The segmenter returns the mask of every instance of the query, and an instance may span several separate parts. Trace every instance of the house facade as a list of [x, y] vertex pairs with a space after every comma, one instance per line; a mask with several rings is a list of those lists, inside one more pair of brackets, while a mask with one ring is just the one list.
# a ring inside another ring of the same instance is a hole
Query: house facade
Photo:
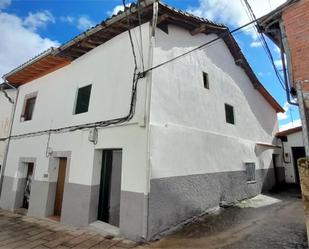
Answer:
[[[289, 184], [293, 184], [300, 185], [299, 173], [297, 164], [297, 160], [301, 158], [305, 157], [305, 148], [303, 139], [302, 134], [302, 127], [297, 127], [282, 131], [276, 134], [278, 138], [282, 149], [281, 165], [283, 166], [284, 172], [283, 178], [285, 183]], [[279, 168], [280, 166], [279, 162], [278, 164]]]
[[[11, 124], [13, 110], [14, 108], [14, 103], [16, 96], [16, 90], [11, 88], [7, 86], [2, 86], [4, 87], [0, 89], [0, 175], [2, 176], [1, 172], [2, 172], [5, 159], [5, 157], [7, 149], [8, 141], [7, 137], [9, 136]], [[1, 177], [0, 182], [1, 184], [2, 179]]]
[[[284, 111], [257, 79], [232, 36], [226, 27], [185, 13], [155, 1], [143, 1], [138, 5], [134, 5], [84, 33], [58, 48], [49, 50], [9, 73], [3, 77], [19, 89], [0, 200], [0, 207], [5, 209], [28, 208], [28, 215], [58, 218], [61, 223], [79, 226], [88, 226], [95, 221], [118, 228], [119, 233], [131, 239], [151, 239], [172, 227], [221, 203], [229, 203], [256, 195], [264, 189], [270, 189], [275, 183], [272, 157], [275, 152], [275, 135], [278, 129], [276, 112]], [[201, 50], [197, 50], [169, 63], [163, 63], [215, 39], [216, 43]], [[128, 20], [131, 29], [128, 33]], [[132, 46], [136, 53], [133, 57]]]

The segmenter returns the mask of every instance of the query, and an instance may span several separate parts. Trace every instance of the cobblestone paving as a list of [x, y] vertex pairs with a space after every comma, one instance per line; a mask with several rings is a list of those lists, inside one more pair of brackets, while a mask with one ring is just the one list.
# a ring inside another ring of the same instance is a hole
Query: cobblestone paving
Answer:
[[92, 231], [79, 229], [62, 225], [56, 222], [46, 219], [42, 219], [24, 216], [2, 210], [0, 210], [0, 249], [12, 249], [16, 248], [27, 249], [33, 248], [38, 249], [47, 249], [51, 248], [64, 249], [86, 249], [90, 248], [95, 249], [115, 249], [134, 248], [137, 244], [131, 241], [118, 238], [113, 238], [110, 236], [104, 236]]
[[271, 205], [258, 208], [246, 208], [230, 207], [215, 215], [208, 215], [200, 217], [173, 234], [167, 236], [162, 240], [148, 244], [138, 245], [131, 241], [119, 238], [113, 238], [109, 236], [104, 236], [92, 231], [62, 225], [54, 221], [24, 216], [2, 210], [0, 210], [0, 249], [8, 249], [19, 248], [26, 249], [30, 248], [43, 249], [55, 248], [64, 249], [74, 248], [83, 249], [89, 248], [94, 249], [122, 249], [126, 248], [147, 249], [178, 249], [182, 248], [197, 249], [302, 249], [308, 248], [307, 243], [303, 204], [299, 195], [297, 196], [293, 193], [286, 194], [276, 194], [272, 196], [281, 200], [281, 202]]

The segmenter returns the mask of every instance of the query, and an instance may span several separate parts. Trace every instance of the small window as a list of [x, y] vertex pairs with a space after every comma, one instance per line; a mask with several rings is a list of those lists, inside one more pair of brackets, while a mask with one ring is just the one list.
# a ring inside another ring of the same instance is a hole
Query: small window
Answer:
[[203, 78], [204, 88], [209, 89], [209, 82], [208, 73], [204, 72], [203, 73]]
[[255, 174], [256, 170], [255, 167], [255, 163], [251, 162], [249, 163], [245, 163], [246, 168], [246, 172], [247, 182], [254, 182], [256, 181]]
[[226, 122], [231, 124], [235, 124], [234, 111], [234, 107], [228, 104], [225, 104], [225, 110]]
[[24, 110], [22, 116], [21, 115], [22, 121], [28, 121], [32, 119], [34, 109], [36, 100], [36, 96], [34, 97], [30, 97], [25, 99]]
[[76, 104], [75, 110], [75, 114], [78, 114], [88, 112], [89, 103], [91, 91], [91, 85], [89, 85], [78, 89], [77, 99]]

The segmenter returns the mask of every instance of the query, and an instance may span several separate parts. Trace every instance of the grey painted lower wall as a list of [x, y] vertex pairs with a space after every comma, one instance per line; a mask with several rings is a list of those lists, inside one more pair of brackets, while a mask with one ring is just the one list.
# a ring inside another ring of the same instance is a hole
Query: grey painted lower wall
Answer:
[[3, 184], [1, 194], [0, 203], [0, 207], [4, 209], [11, 210], [22, 207], [23, 201], [24, 192], [24, 188], [26, 180], [25, 178], [17, 178], [6, 176], [4, 176], [3, 180]]
[[143, 226], [145, 223], [145, 210], [147, 203], [147, 197], [143, 193], [139, 193], [126, 191], [122, 191], [121, 194], [120, 218], [120, 233], [126, 237], [133, 240], [138, 241], [143, 237]]
[[246, 173], [242, 171], [215, 173], [199, 175], [183, 176], [158, 179], [152, 179], [150, 187], [149, 202], [148, 231], [148, 239], [154, 238], [157, 234], [209, 209], [218, 206], [221, 201], [229, 203], [257, 195], [263, 190], [267, 190], [274, 186], [275, 181], [273, 168], [268, 170], [256, 170], [256, 183], [247, 183], [246, 178]]
[[65, 224], [76, 226], [88, 226], [88, 224], [96, 220], [97, 220], [97, 215], [99, 191], [99, 185], [94, 185], [92, 186], [88, 185], [84, 185], [72, 183], [65, 183], [63, 201], [62, 205], [61, 222]]
[[34, 180], [31, 185], [30, 203], [29, 206], [28, 215], [41, 217], [45, 217], [53, 215], [54, 211], [54, 204], [56, 188], [57, 183], [55, 182], [38, 181]]

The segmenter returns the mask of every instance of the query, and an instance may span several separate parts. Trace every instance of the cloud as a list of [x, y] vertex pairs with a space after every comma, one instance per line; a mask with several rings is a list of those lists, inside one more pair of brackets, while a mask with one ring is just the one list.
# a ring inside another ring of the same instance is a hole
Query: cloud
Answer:
[[289, 113], [290, 104], [287, 102], [286, 101], [283, 107], [283, 109], [286, 111], [283, 113], [279, 113], [278, 112], [277, 117], [279, 121], [286, 120], [288, 117], [289, 119], [288, 111]]
[[76, 18], [71, 16], [62, 16], [58, 19], [60, 19], [60, 21], [66, 22], [72, 24], [76, 21]]
[[257, 40], [253, 41], [252, 41], [250, 45], [250, 47], [256, 48], [257, 47], [261, 47], [262, 45], [263, 44], [259, 41], [255, 41]]
[[[112, 16], [118, 14], [119, 11], [123, 11], [124, 9], [123, 5], [117, 5], [117, 7], [116, 5], [112, 11], [107, 11], [107, 15], [110, 16]], [[131, 3], [127, 3], [126, 5], [127, 7], [131, 5]]]
[[274, 63], [277, 68], [281, 69], [282, 67], [282, 60], [280, 59], [276, 59], [275, 61], [274, 59]]
[[77, 19], [77, 28], [82, 31], [84, 31], [94, 26], [95, 24], [91, 19], [86, 16], [82, 16]]
[[77, 17], [71, 16], [61, 16], [59, 19], [60, 21], [65, 22], [71, 25], [75, 25], [78, 30], [83, 31], [84, 31], [94, 26], [95, 26], [95, 22], [91, 20], [88, 16], [84, 15], [82, 16]]
[[0, 12], [0, 32], [1, 36], [0, 43], [0, 76], [8, 72], [31, 58], [36, 55], [49, 48], [53, 46], [55, 47], [59, 45], [58, 41], [54, 41], [47, 38], [44, 38], [37, 33], [32, 29], [24, 25], [25, 20], [15, 15], [4, 12]]
[[[232, 1], [230, 0], [199, 0], [198, 6], [194, 7], [190, 7], [187, 11], [195, 15], [202, 17], [234, 27], [239, 27], [251, 21], [248, 14], [243, 0]], [[285, 2], [287, 0], [272, 0], [271, 6], [269, 0], [250, 0], [249, 3], [251, 6], [255, 15], [258, 18], [268, 13], [272, 10]], [[253, 26], [253, 25], [247, 26], [243, 31], [251, 36], [253, 40], [250, 47], [258, 47], [261, 45], [257, 39], [257, 35]]]
[[55, 23], [55, 19], [51, 12], [47, 10], [43, 10], [45, 11], [39, 11], [35, 13], [34, 14], [30, 12], [26, 18], [24, 20], [23, 24], [29, 29], [33, 31], [37, 30], [38, 28], [47, 27], [45, 26], [49, 23]]
[[11, 4], [11, 0], [0, 0], [0, 10], [3, 9], [4, 9]]
[[296, 119], [298, 120], [294, 120], [292, 123], [292, 121], [288, 123], [281, 125], [280, 124], [279, 131], [281, 131], [285, 130], [296, 127], [301, 126], [301, 121], [300, 119]]

